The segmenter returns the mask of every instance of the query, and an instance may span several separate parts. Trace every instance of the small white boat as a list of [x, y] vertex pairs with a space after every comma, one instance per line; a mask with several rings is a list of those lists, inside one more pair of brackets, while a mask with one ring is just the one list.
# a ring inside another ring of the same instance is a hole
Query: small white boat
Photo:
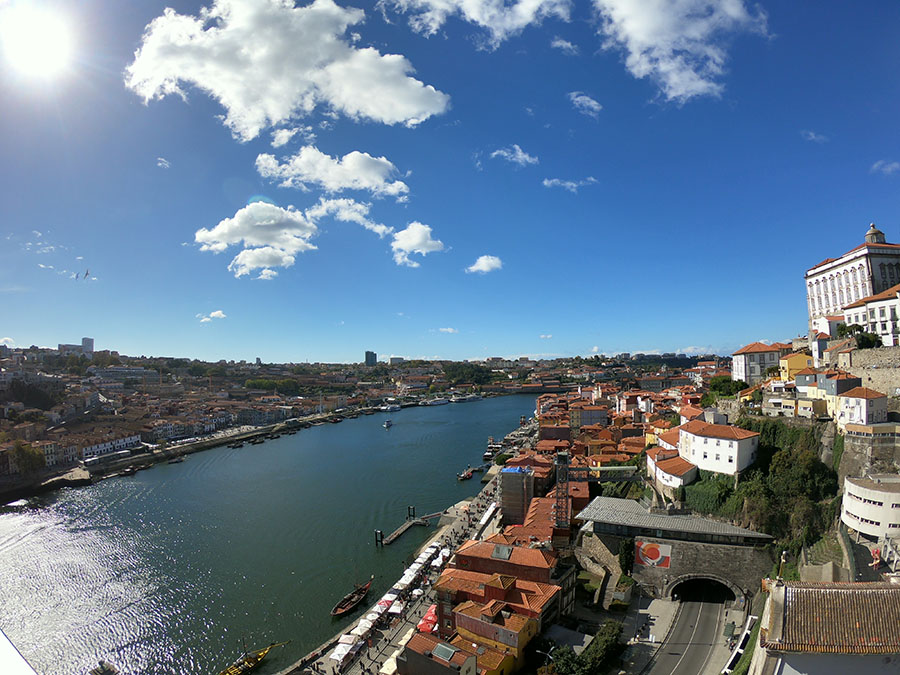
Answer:
[[390, 428], [393, 425], [392, 420], [388, 419], [383, 423], [383, 427], [386, 429]]

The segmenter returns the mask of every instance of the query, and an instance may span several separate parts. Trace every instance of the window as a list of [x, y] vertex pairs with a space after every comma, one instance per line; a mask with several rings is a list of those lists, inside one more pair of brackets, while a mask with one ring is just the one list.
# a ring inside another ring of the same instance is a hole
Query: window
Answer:
[[703, 453], [703, 459], [707, 459], [708, 458], [708, 454], [705, 450]]
[[733, 463], [734, 459], [733, 455], [729, 455], [728, 458], [728, 463]]
[[716, 461], [720, 461], [720, 454], [718, 453], [716, 453], [715, 457]]

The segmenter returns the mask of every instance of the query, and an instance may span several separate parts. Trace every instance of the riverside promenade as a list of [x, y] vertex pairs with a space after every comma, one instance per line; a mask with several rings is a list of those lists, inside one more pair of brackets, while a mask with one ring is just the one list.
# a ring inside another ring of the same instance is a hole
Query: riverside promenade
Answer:
[[[314, 673], [333, 675], [389, 675], [396, 672], [396, 657], [413, 634], [419, 621], [435, 601], [432, 586], [443, 569], [426, 566], [425, 572], [408, 591], [407, 603], [400, 615], [392, 619], [383, 618], [376, 629], [369, 634], [364, 647], [350, 660], [341, 664], [329, 658], [342, 634], [348, 634], [357, 624], [351, 625], [302, 659], [276, 675], [290, 675]], [[483, 515], [499, 497], [499, 481], [495, 478], [485, 485], [481, 492], [470, 500], [465, 500], [449, 508], [442, 517], [437, 533], [417, 550], [416, 555], [435, 543], [454, 551], [462, 543], [471, 538], [484, 538], [499, 531], [499, 509], [495, 508], [489, 522], [481, 523]], [[360, 619], [369, 612], [359, 609]], [[413, 593], [415, 589], [422, 590], [421, 596]], [[369, 607], [372, 601], [367, 599]]]

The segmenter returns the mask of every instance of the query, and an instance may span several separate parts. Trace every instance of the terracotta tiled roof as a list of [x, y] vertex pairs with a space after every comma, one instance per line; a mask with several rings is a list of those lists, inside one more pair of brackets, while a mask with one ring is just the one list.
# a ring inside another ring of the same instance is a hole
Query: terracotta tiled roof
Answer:
[[469, 655], [475, 655], [477, 660], [477, 666], [479, 673], [489, 672], [498, 670], [507, 656], [503, 653], [486, 645], [480, 644], [473, 645], [471, 641], [457, 635], [451, 639], [450, 644]]
[[831, 338], [832, 337], [828, 334], [823, 332], [820, 332], [817, 334], [815, 339], [819, 340], [824, 339], [826, 340]]
[[697, 420], [693, 420], [681, 426], [684, 431], [693, 435], [698, 436], [731, 440], [742, 440], [760, 435], [758, 433], [743, 429], [739, 427], [727, 425], [710, 424]]
[[[508, 559], [509, 564], [521, 566], [546, 569], [553, 568], [556, 563], [556, 556], [549, 551], [513, 546]], [[498, 560], [493, 556], [495, 544], [485, 541], [467, 540], [457, 550], [457, 555], [468, 556], [488, 560]]]
[[[416, 632], [406, 644], [406, 648], [423, 655], [427, 652], [431, 652], [431, 658], [441, 660], [433, 654], [435, 647], [443, 641], [431, 634], [422, 633]], [[455, 665], [462, 666], [471, 654], [457, 647], [452, 656], [450, 662]]]
[[762, 645], [774, 651], [857, 654], [899, 654], [900, 648], [900, 586], [887, 583], [836, 583], [786, 582], [781, 595], [777, 586], [773, 591], [771, 602], [775, 605], [770, 612], [771, 620]]
[[664, 459], [657, 462], [656, 465], [661, 471], [669, 475], [676, 476], [682, 476], [697, 467], [688, 461], [680, 457], [674, 457], [669, 459]]
[[812, 368], [808, 367], [803, 369], [796, 372], [795, 375], [814, 375], [819, 372], [816, 368]]
[[863, 306], [870, 302], [890, 299], [896, 296], [897, 293], [900, 292], [900, 284], [899, 284], [880, 292], [880, 293], [865, 297], [850, 304], [844, 306], [844, 310]]
[[679, 413], [681, 417], [686, 417], [689, 421], [694, 419], [702, 416], [704, 411], [701, 408], [689, 405], [685, 406], [682, 406]]
[[859, 386], [849, 390], [846, 392], [840, 395], [841, 397], [852, 398], [871, 399], [886, 398], [886, 395], [882, 393], [866, 387]]
[[782, 347], [781, 343], [766, 344], [761, 342], [753, 342], [741, 348], [732, 354], [737, 355], [749, 353], [754, 353], [777, 352]]
[[680, 434], [679, 431], [681, 427], [676, 427], [676, 428], [666, 432], [657, 435], [658, 440], [667, 444], [673, 446], [677, 447]]

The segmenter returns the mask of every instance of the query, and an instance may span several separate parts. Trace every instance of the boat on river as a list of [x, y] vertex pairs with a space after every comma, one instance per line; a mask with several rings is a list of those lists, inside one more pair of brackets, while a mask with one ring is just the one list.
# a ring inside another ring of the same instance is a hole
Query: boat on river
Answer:
[[462, 481], [471, 479], [473, 476], [473, 470], [468, 466], [465, 470], [457, 474], [457, 480]]
[[98, 666], [89, 671], [89, 675], [119, 675], [121, 671], [113, 664], [105, 660], [100, 660]]
[[219, 675], [240, 675], [251, 672], [257, 668], [272, 648], [288, 644], [286, 641], [279, 643], [273, 643], [263, 648], [243, 653], [238, 659], [224, 670], [220, 671]]
[[388, 419], [383, 423], [383, 427], [386, 429], [390, 428], [393, 425], [392, 420]]
[[331, 611], [331, 616], [340, 616], [347, 613], [356, 607], [367, 595], [372, 582], [374, 578], [374, 573], [366, 584], [357, 584], [354, 589], [338, 602]]

